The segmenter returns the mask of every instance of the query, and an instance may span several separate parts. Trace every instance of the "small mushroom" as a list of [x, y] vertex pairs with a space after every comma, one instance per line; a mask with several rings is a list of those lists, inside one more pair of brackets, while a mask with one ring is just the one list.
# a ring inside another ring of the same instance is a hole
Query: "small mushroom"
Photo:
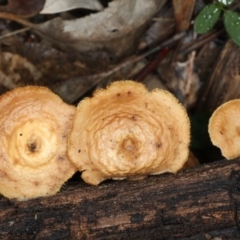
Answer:
[[235, 99], [237, 100], [232, 100], [225, 103], [216, 109], [210, 119], [208, 129], [211, 140], [213, 144], [221, 149], [222, 155], [229, 160], [236, 158], [240, 155], [240, 99]]
[[105, 179], [140, 179], [152, 174], [158, 174], [166, 172], [176, 172], [182, 168], [188, 157], [190, 137], [190, 126], [189, 119], [185, 110], [175, 97], [167, 91], [156, 89], [149, 93], [146, 88], [142, 84], [131, 81], [120, 81], [112, 83], [106, 90], [101, 89], [95, 92], [93, 97], [82, 100], [77, 107], [76, 115], [74, 117], [72, 130], [69, 137], [68, 146], [69, 157], [82, 173], [82, 178], [89, 184], [97, 185]]
[[75, 166], [69, 160], [67, 156], [67, 139], [71, 126], [73, 116], [76, 110], [75, 107], [66, 104], [56, 95], [47, 88], [41, 87], [27, 86], [29, 87], [21, 87], [8, 92], [0, 97], [0, 170], [0, 193], [9, 198], [15, 198], [19, 200], [25, 200], [42, 196], [49, 196], [58, 192], [64, 182], [72, 176], [77, 170]]
[[186, 169], [195, 167], [201, 164], [199, 162], [198, 160], [194, 154], [190, 151], [189, 150], [189, 155], [187, 160], [183, 166], [182, 169]]

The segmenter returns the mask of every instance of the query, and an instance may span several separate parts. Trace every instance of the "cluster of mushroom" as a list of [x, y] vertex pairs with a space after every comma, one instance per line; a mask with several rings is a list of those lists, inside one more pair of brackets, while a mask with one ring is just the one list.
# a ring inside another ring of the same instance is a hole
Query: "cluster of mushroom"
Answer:
[[92, 98], [87, 98], [81, 101], [76, 108], [63, 102], [59, 97], [46, 88], [42, 87], [26, 87], [18, 88], [5, 94], [0, 97], [0, 126], [1, 130], [0, 151], [0, 193], [9, 198], [15, 198], [22, 200], [43, 196], [48, 196], [57, 193], [65, 181], [71, 177], [78, 170], [82, 172], [82, 177], [87, 183], [95, 185], [107, 179], [140, 179], [147, 176], [167, 172], [176, 172], [186, 164], [189, 155], [190, 127], [189, 119], [184, 108], [172, 94], [163, 90], [155, 90], [149, 93], [144, 85], [131, 81], [119, 81], [112, 84], [106, 89], [97, 90]]

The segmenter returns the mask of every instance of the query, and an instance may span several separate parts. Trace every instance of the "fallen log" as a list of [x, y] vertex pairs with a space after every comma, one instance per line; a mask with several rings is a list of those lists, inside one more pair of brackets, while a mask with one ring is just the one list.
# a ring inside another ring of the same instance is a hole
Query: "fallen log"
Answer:
[[228, 161], [224, 160], [181, 171], [176, 174], [165, 174], [157, 176], [152, 176], [144, 180], [131, 182], [125, 181], [107, 181], [97, 187], [88, 185], [83, 182], [70, 182], [55, 196], [20, 202], [0, 197], [0, 239], [90, 239], [208, 239], [240, 239], [240, 160]]

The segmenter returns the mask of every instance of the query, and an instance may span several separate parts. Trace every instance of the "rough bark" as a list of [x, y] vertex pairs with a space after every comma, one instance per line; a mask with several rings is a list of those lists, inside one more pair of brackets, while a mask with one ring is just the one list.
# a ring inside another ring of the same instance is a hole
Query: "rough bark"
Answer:
[[165, 174], [157, 176], [152, 176], [144, 180], [134, 182], [120, 181], [110, 181], [103, 183], [98, 187], [90, 186], [82, 182], [72, 182], [65, 186], [60, 193], [51, 197], [36, 199], [24, 202], [19, 202], [0, 197], [0, 239], [89, 239], [195, 239], [240, 239], [240, 160], [229, 161], [225, 160], [182, 171], [176, 174]]
[[225, 102], [233, 99], [240, 98], [240, 63], [239, 65], [240, 59], [240, 47], [234, 44], [230, 39], [224, 48], [216, 65], [209, 81], [207, 81], [203, 87], [204, 91], [199, 99], [199, 110], [206, 110], [211, 112], [215, 110], [220, 105]]

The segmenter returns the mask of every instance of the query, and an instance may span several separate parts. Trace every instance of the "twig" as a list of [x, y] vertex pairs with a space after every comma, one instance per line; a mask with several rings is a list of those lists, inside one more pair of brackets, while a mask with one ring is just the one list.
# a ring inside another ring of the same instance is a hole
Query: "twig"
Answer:
[[34, 24], [24, 19], [20, 18], [20, 17], [10, 13], [0, 12], [0, 18], [1, 18], [17, 22], [18, 23], [33, 30], [40, 36], [44, 39], [48, 40], [49, 42], [56, 43], [56, 41], [47, 35], [39, 26], [40, 25]]
[[15, 35], [20, 33], [25, 32], [31, 29], [28, 27], [25, 28], [23, 28], [19, 30], [16, 30], [16, 31], [5, 34], [2, 36], [0, 36], [0, 41], [4, 39]]
[[204, 35], [200, 37], [196, 40], [192, 42], [185, 44], [181, 46], [181, 50], [182, 50], [184, 55], [187, 54], [192, 51], [195, 50], [208, 42], [209, 42], [214, 39], [218, 36], [224, 32], [224, 30], [222, 29], [218, 31], [213, 31], [208, 34]]
[[155, 58], [149, 63], [139, 72], [134, 76], [130, 78], [132, 78], [139, 82], [142, 82], [148, 74], [152, 72], [166, 55], [167, 55], [170, 49], [168, 47], [164, 47], [166, 48], [161, 49]]
[[37, 31], [40, 31], [40, 27], [39, 29], [38, 25], [32, 23], [15, 15], [13, 14], [2, 12], [0, 12], [0, 18], [14, 21], [26, 27], [33, 29]]
[[[131, 64], [135, 63], [143, 59], [160, 50], [166, 47], [171, 45], [180, 39], [184, 36], [184, 33], [181, 33], [174, 35], [172, 38], [166, 41], [154, 48], [138, 56], [136, 56], [126, 60], [125, 62], [119, 64], [112, 69], [106, 72], [102, 73], [103, 74], [109, 73], [108, 76]], [[100, 73], [99, 75], [101, 75]]]

